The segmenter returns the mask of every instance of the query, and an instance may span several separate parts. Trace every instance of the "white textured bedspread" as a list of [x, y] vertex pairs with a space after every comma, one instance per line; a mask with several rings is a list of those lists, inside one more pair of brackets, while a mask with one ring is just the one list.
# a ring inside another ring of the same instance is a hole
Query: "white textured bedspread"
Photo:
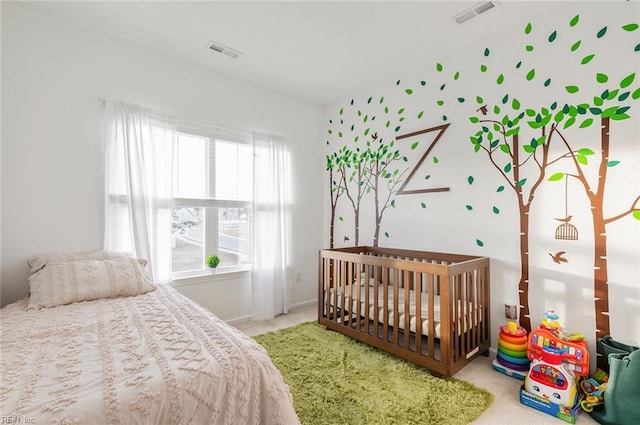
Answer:
[[159, 287], [154, 291], [140, 296], [92, 301], [33, 311], [26, 311], [26, 299], [2, 308], [0, 318], [1, 331], [0, 416], [16, 423], [56, 424], [299, 424], [288, 387], [262, 347], [247, 336], [236, 330], [171, 288]]

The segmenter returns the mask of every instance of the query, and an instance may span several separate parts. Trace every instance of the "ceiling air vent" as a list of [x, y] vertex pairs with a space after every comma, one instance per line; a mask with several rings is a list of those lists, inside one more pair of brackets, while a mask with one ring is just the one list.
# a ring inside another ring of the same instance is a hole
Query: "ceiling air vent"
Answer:
[[475, 5], [459, 13], [451, 18], [459, 24], [465, 23], [471, 19], [476, 17], [483, 13], [496, 7], [501, 3], [498, 1], [487, 1]]
[[220, 43], [212, 41], [210, 41], [208, 45], [209, 49], [216, 52], [221, 53], [234, 59], [240, 57], [238, 56], [242, 54], [242, 52], [236, 50], [226, 46]]

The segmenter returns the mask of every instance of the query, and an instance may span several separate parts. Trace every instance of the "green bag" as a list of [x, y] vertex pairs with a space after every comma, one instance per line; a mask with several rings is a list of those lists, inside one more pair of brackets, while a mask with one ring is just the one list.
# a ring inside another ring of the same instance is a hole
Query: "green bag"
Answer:
[[640, 349], [614, 341], [609, 335], [598, 340], [608, 357], [609, 369], [609, 378], [604, 395], [604, 409], [594, 410], [590, 413], [593, 418], [601, 424], [614, 425], [635, 425], [640, 424]]

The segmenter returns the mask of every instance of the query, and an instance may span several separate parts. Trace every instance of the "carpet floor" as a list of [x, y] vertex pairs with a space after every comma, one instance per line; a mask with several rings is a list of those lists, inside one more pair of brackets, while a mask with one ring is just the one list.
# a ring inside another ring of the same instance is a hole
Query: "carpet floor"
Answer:
[[493, 401], [492, 394], [469, 383], [451, 378], [445, 379], [433, 376], [425, 369], [330, 330], [311, 322], [253, 337], [266, 349], [276, 366], [281, 372], [293, 395], [295, 409], [303, 425], [328, 424], [352, 425], [367, 424], [467, 424], [477, 418]]

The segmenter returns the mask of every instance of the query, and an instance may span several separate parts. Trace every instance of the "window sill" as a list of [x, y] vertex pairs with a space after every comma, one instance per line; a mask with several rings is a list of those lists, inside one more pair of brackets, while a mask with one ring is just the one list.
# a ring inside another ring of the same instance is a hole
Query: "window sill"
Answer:
[[227, 267], [203, 270], [195, 272], [174, 274], [171, 285], [175, 287], [196, 284], [206, 283], [214, 281], [245, 277], [249, 277], [251, 273], [250, 266], [234, 266], [230, 267]]

